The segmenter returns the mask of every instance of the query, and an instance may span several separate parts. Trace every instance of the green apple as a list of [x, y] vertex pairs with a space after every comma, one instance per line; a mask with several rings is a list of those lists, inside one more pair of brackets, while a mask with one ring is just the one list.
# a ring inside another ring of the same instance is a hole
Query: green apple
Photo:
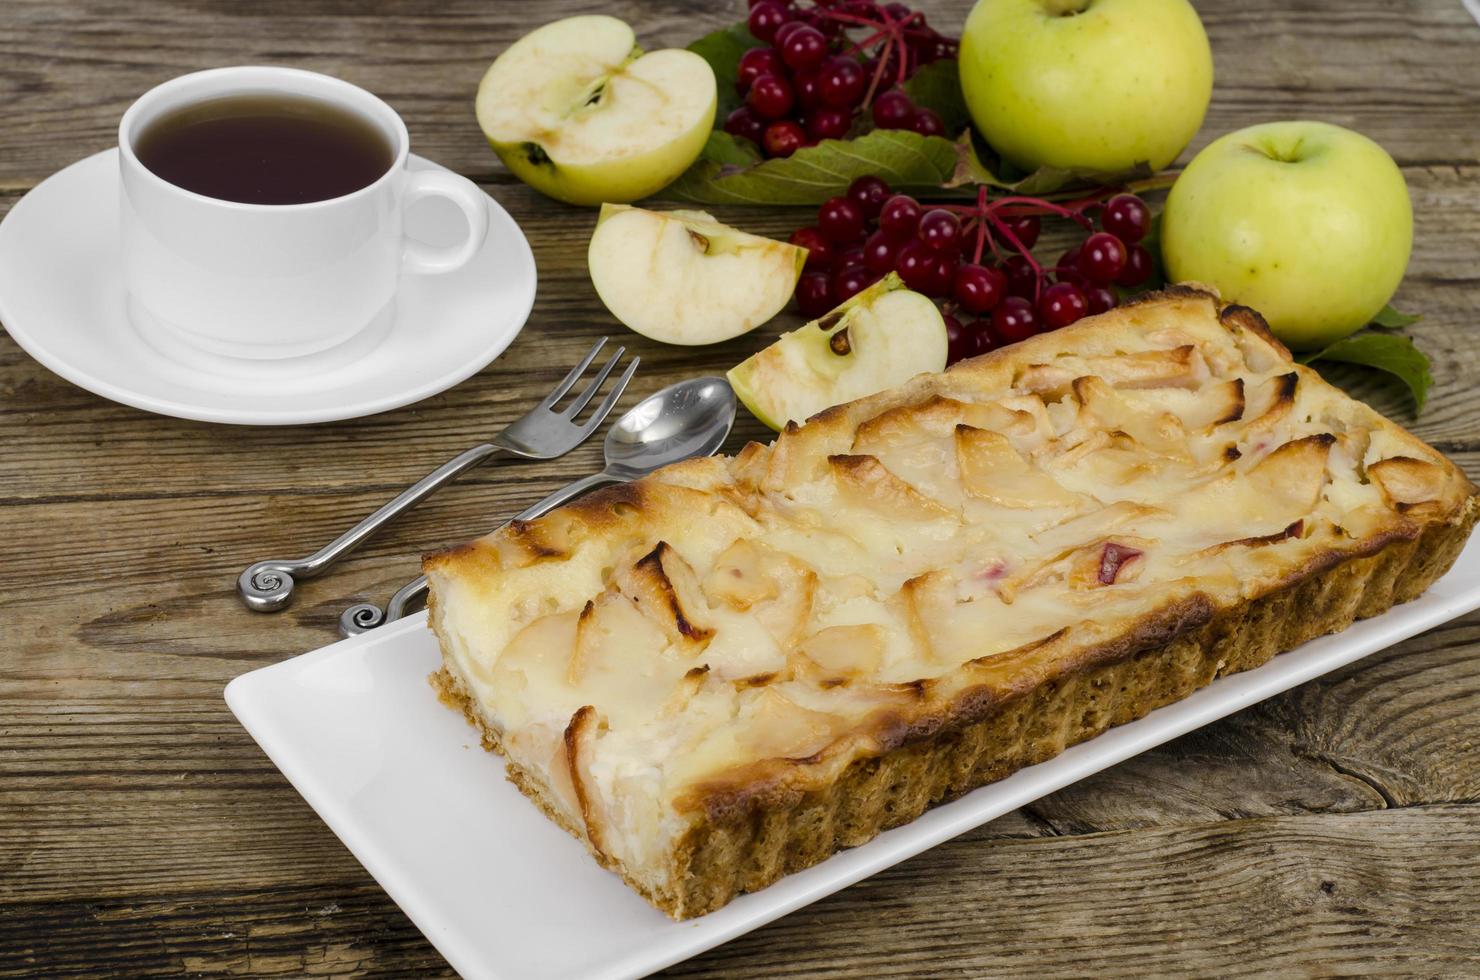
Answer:
[[727, 373], [737, 396], [759, 420], [777, 431], [789, 421], [801, 422], [828, 407], [861, 398], [901, 383], [921, 373], [940, 372], [946, 365], [948, 340], [944, 321], [933, 300], [903, 287], [898, 275], [891, 273], [820, 318], [788, 333]]
[[658, 212], [609, 203], [602, 210], [588, 248], [588, 269], [599, 297], [616, 318], [635, 332], [667, 344], [696, 345], [720, 342], [749, 331], [774, 317], [789, 302], [808, 252], [796, 245], [746, 233], [721, 223], [705, 212], [684, 210]]
[[960, 45], [959, 66], [963, 93], [978, 132], [1005, 158], [1027, 171], [1043, 166], [1113, 173], [1147, 162], [1156, 171], [1172, 162], [1198, 131], [1209, 103], [1213, 77], [1211, 50], [1199, 17], [1187, 0], [979, 0], [967, 20]]
[[1204, 148], [1181, 174], [1169, 193], [1161, 223], [1161, 248], [1170, 280], [1196, 280], [1217, 287], [1225, 298], [1260, 311], [1280, 339], [1294, 349], [1317, 349], [1368, 324], [1390, 299], [1404, 275], [1412, 244], [1412, 211], [1404, 176], [1382, 147], [1359, 133], [1322, 122], [1292, 121], [1257, 125], [1222, 136]]
[[587, 14], [550, 23], [519, 39], [494, 61], [479, 84], [475, 106], [480, 126], [493, 149], [516, 176], [550, 197], [580, 205], [632, 201], [653, 194], [671, 182], [698, 157], [712, 128], [717, 105], [716, 79], [709, 64], [697, 54], [679, 49], [642, 53], [628, 24], [609, 16]]

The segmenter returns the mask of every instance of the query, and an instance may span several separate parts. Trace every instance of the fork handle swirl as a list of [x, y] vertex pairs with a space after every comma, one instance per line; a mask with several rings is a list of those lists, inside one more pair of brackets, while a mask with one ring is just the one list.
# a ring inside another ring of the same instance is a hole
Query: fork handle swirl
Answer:
[[312, 555], [298, 559], [271, 559], [255, 563], [242, 572], [236, 584], [239, 596], [248, 609], [259, 612], [273, 612], [283, 609], [291, 603], [296, 580], [314, 577], [325, 571], [386, 525], [452, 480], [503, 449], [494, 443], [485, 443], [468, 450], [440, 466]]

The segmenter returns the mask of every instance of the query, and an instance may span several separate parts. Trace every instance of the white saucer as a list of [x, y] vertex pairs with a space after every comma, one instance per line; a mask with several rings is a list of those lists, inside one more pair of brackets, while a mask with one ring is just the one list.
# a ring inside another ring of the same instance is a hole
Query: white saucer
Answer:
[[[0, 323], [26, 352], [58, 375], [103, 397], [149, 411], [194, 420], [253, 425], [312, 423], [359, 417], [412, 403], [449, 388], [480, 370], [506, 349], [524, 325], [535, 296], [536, 274], [532, 252], [518, 227], [498, 203], [489, 198], [489, 232], [484, 248], [465, 268], [442, 276], [403, 276], [390, 324], [368, 332], [356, 357], [319, 371], [226, 371], [201, 361], [191, 364], [156, 349], [138, 333], [128, 317], [121, 277], [117, 149], [95, 154], [51, 176], [23, 197], [0, 224]], [[452, 244], [463, 236], [464, 221], [453, 206], [434, 199], [421, 202], [407, 214], [408, 235], [435, 245]], [[444, 169], [412, 155], [410, 167]]]

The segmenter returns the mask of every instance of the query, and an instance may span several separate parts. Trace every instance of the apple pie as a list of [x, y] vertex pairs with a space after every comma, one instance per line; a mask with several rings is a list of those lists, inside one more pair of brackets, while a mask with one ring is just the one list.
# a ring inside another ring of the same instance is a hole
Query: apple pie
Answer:
[[788, 426], [771, 445], [749, 444], [735, 457], [691, 460], [425, 559], [443, 665], [431, 679], [445, 701], [462, 710], [523, 792], [647, 900], [676, 919], [696, 916], [916, 817], [930, 806], [1012, 773], [1313, 638], [1416, 597], [1452, 564], [1480, 512], [1478, 490], [1439, 452], [1294, 362], [1255, 313], [1184, 285]]

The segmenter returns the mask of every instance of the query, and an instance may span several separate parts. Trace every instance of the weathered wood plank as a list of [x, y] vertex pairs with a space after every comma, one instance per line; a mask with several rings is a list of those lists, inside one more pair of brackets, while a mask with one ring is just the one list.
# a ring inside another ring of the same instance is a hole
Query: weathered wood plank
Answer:
[[[1480, 910], [1480, 808], [1450, 805], [1319, 817], [1281, 817], [1074, 837], [982, 839], [990, 830], [976, 831], [666, 973], [686, 977], [948, 977], [1026, 974], [1099, 976], [1390, 973], [1460, 975], [1480, 969], [1470, 925]], [[61, 975], [114, 971], [136, 976], [190, 973], [447, 975], [446, 965], [373, 885], [329, 881], [259, 889], [233, 880], [218, 887], [162, 897], [109, 896], [86, 900], [0, 905], [0, 973]]]
[[[158, 418], [100, 400], [47, 373], [0, 335], [0, 821], [0, 975], [325, 974], [446, 975], [442, 961], [235, 723], [219, 696], [230, 676], [326, 642], [346, 601], [384, 596], [413, 572], [416, 551], [475, 533], [597, 463], [594, 445], [556, 462], [482, 471], [391, 530], [327, 579], [303, 584], [298, 606], [272, 619], [242, 611], [231, 592], [235, 572], [256, 558], [311, 550], [437, 463], [509, 422], [602, 332], [615, 331], [645, 359], [640, 390], [730, 366], [765, 341], [761, 333], [708, 349], [668, 349], [622, 332], [595, 301], [583, 260], [593, 215], [547, 201], [510, 179], [481, 140], [471, 116], [471, 92], [492, 54], [538, 22], [591, 8], [572, 0], [522, 7], [467, 0], [372, 5], [348, 0], [170, 0], [147, 7], [103, 0], [12, 0], [0, 14], [0, 92], [8, 111], [0, 142], [0, 214], [41, 177], [112, 141], [118, 113], [142, 89], [185, 70], [227, 63], [293, 64], [337, 73], [382, 94], [406, 115], [418, 150], [482, 181], [528, 231], [542, 272], [531, 325], [502, 360], [451, 391], [397, 412], [333, 425], [271, 430], [225, 428]], [[1475, 878], [1480, 862], [1480, 752], [1471, 723], [1480, 704], [1480, 614], [1472, 615], [1125, 763], [674, 971], [675, 975], [944, 976], [1003, 974], [1479, 973]], [[1214, 105], [1193, 150], [1224, 131], [1264, 119], [1314, 117], [1351, 125], [1378, 139], [1405, 165], [1419, 225], [1413, 263], [1397, 304], [1427, 317], [1412, 332], [1434, 359], [1438, 384], [1416, 429], [1480, 479], [1480, 270], [1480, 64], [1473, 56], [1477, 28], [1456, 2], [1200, 3], [1219, 62]], [[652, 48], [739, 18], [743, 6], [671, 1], [614, 6]], [[763, 234], [784, 235], [806, 218], [792, 210], [726, 209], [721, 216]], [[1401, 421], [1409, 418], [1406, 396], [1369, 375], [1349, 375], [1350, 389]], [[935, 24], [959, 25], [970, 0], [928, 6]], [[766, 435], [747, 418], [732, 443]]]
[[[1480, 894], [1473, 886], [1480, 836], [1480, 808], [1449, 806], [1319, 817], [1281, 817], [1131, 833], [984, 842], [971, 833], [941, 847], [928, 863], [918, 858], [669, 972], [672, 977], [777, 977], [1066, 975], [1095, 976], [1399, 973], [1465, 974], [1480, 967], [1467, 919], [1475, 914]], [[1418, 841], [1450, 857], [1413, 863]]]
[[[380, 94], [409, 119], [415, 148], [462, 172], [486, 176], [503, 172], [479, 135], [470, 110], [475, 87], [491, 58], [537, 23], [593, 8], [576, 0], [560, 0], [528, 8], [476, 1], [372, 6], [335, 0], [232, 3], [225, 0], [173, 0], [149, 5], [10, 0], [0, 32], [0, 94], [7, 106], [7, 152], [0, 160], [0, 186], [29, 186], [64, 163], [112, 143], [119, 114], [133, 98], [154, 84], [189, 70], [226, 64], [284, 64], [337, 74]], [[1237, 4], [1198, 2], [1217, 58], [1217, 84], [1208, 121], [1194, 148], [1211, 136], [1259, 119], [1316, 117], [1359, 126], [1405, 162], [1480, 163], [1474, 120], [1480, 111], [1473, 61], [1473, 23], [1456, 2], [1396, 3], [1374, 0], [1342, 4], [1339, 14], [1320, 4], [1291, 5], [1272, 0]], [[743, 4], [626, 3], [604, 9], [630, 21], [647, 47], [686, 43], [703, 32], [741, 18]], [[970, 2], [951, 0], [928, 5], [933, 23], [958, 31]]]

